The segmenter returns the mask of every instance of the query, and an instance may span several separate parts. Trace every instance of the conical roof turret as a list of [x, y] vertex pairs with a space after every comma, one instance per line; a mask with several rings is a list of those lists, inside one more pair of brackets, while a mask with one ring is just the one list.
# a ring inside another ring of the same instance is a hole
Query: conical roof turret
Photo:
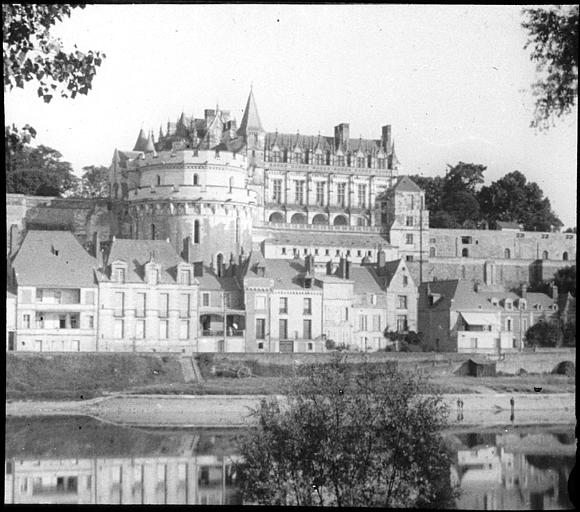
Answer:
[[147, 137], [143, 128], [140, 129], [139, 135], [134, 147], [133, 151], [144, 151], [147, 145]]
[[264, 131], [261, 122], [258, 112], [253, 93], [253, 90], [251, 89], [243, 116], [238, 133], [246, 134], [250, 131]]
[[142, 150], [146, 153], [155, 153], [155, 147], [153, 137], [153, 133], [151, 130], [149, 133], [148, 139], [147, 137], [145, 148]]

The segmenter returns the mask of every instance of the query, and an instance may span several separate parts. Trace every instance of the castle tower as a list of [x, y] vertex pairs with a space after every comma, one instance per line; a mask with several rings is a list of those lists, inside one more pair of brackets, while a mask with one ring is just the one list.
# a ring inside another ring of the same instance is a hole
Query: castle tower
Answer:
[[246, 147], [247, 155], [250, 159], [250, 165], [255, 165], [263, 160], [263, 155], [265, 140], [265, 131], [262, 126], [252, 89], [251, 88], [240, 125], [237, 133], [242, 137]]

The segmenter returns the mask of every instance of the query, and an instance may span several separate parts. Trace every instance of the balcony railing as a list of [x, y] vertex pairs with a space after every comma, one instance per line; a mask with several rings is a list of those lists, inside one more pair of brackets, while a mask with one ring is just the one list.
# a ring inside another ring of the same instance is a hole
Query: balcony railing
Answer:
[[297, 224], [283, 223], [267, 222], [267, 221], [257, 225], [257, 226], [271, 229], [288, 230], [309, 230], [324, 231], [341, 232], [364, 233], [386, 233], [388, 229], [378, 226], [360, 226], [338, 225], [314, 224]]
[[223, 336], [225, 331], [221, 330], [203, 329], [202, 332], [202, 336], [206, 337], [219, 336]]

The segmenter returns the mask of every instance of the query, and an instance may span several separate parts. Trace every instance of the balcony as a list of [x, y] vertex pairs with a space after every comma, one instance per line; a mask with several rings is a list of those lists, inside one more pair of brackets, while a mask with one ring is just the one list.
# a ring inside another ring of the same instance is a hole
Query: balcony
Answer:
[[267, 222], [265, 221], [255, 227], [259, 227], [278, 230], [291, 230], [302, 231], [306, 230], [311, 231], [340, 232], [367, 233], [377, 233], [375, 234], [387, 233], [387, 229], [379, 226], [361, 226], [339, 225], [313, 224], [295, 224], [285, 223]]

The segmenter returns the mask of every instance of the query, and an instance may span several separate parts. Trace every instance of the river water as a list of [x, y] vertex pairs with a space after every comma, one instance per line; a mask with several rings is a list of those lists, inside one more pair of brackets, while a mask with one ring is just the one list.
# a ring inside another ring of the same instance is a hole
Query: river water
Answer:
[[[235, 429], [156, 429], [117, 426], [86, 417], [7, 418], [5, 445], [5, 503], [100, 504], [203, 504], [230, 505], [243, 503], [237, 487], [235, 464], [239, 457], [235, 438], [242, 432]], [[567, 493], [568, 478], [575, 461], [576, 445], [573, 425], [519, 427], [510, 425], [476, 430], [466, 428], [447, 432], [446, 437], [454, 453], [451, 481], [459, 483], [461, 492], [456, 505], [462, 509], [573, 509]]]

